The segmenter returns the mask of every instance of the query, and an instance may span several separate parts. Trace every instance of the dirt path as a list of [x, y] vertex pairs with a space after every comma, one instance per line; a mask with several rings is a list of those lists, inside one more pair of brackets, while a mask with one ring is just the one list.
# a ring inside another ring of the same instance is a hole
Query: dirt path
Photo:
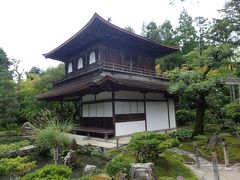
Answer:
[[[201, 168], [197, 168], [195, 164], [188, 165], [198, 177], [198, 179], [203, 180], [212, 180], [214, 179], [213, 168], [211, 162], [203, 158], [199, 157]], [[220, 180], [240, 180], [240, 164], [230, 165], [232, 166], [227, 167], [226, 168], [224, 164], [219, 164], [219, 168]], [[190, 157], [195, 160], [195, 157], [193, 153], [181, 149], [175, 148], [171, 149], [176, 153], [186, 155]]]

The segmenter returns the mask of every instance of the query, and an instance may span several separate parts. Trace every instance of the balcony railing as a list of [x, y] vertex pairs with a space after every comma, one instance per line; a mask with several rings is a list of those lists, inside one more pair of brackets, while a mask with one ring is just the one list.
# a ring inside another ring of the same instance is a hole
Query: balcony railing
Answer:
[[62, 82], [82, 75], [96, 70], [99, 69], [115, 71], [124, 73], [128, 73], [132, 74], [149, 76], [154, 77], [160, 77], [158, 76], [157, 76], [155, 71], [149, 70], [146, 69], [133, 67], [125, 65], [113, 63], [101, 61], [98, 61], [94, 63], [80, 69], [74, 71], [70, 73], [65, 75], [65, 77], [61, 79], [54, 82], [54, 86], [55, 85]]

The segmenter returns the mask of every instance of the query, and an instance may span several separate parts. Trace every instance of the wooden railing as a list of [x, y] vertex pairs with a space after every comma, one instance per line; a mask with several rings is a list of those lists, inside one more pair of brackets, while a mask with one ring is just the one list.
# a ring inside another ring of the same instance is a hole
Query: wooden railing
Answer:
[[119, 64], [107, 62], [102, 61], [98, 61], [94, 63], [80, 69], [74, 71], [70, 73], [65, 75], [65, 77], [59, 80], [55, 81], [54, 80], [54, 85], [56, 85], [62, 82], [76, 77], [94, 71], [98, 69], [108, 70], [120, 72], [134, 74], [141, 75], [145, 75], [153, 77], [158, 77], [155, 71], [149, 70], [146, 69], [133, 67], [126, 65]]

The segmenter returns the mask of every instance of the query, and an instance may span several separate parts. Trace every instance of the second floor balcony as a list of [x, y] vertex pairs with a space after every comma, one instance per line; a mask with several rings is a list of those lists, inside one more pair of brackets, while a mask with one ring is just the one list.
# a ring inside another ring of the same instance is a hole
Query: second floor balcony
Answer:
[[156, 73], [156, 72], [151, 70], [140, 68], [130, 66], [121, 64], [114, 63], [103, 61], [98, 61], [94, 63], [84, 67], [80, 69], [78, 69], [70, 73], [67, 73], [64, 78], [58, 80], [54, 82], [54, 85], [56, 85], [75, 78], [88, 74], [97, 70], [103, 70], [116, 72], [123, 73], [138, 75], [153, 77], [159, 77]]

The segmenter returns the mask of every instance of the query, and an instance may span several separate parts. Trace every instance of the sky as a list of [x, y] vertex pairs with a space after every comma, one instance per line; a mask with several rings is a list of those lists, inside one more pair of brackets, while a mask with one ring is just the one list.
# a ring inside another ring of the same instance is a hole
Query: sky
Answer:
[[141, 34], [141, 30], [143, 22], [147, 23], [153, 20], [159, 25], [167, 19], [175, 26], [177, 26], [179, 16], [182, 9], [185, 8], [192, 17], [202, 16], [208, 18], [214, 18], [220, 16], [217, 10], [223, 7], [225, 0], [185, 0], [185, 2], [181, 2], [180, 0], [175, 0], [174, 5], [170, 5], [170, 0], [0, 0], [0, 15], [1, 19], [0, 24], [0, 46], [7, 54], [10, 59], [14, 59], [21, 60], [20, 69], [27, 71], [31, 69], [31, 67], [36, 66], [44, 70], [49, 67], [55, 67], [60, 63], [57, 61], [43, 58], [42, 54], [47, 53], [68, 39], [83, 27], [91, 18], [95, 12], [97, 13], [105, 19], [111, 17], [111, 23], [123, 28], [127, 26], [131, 26], [137, 34]]

